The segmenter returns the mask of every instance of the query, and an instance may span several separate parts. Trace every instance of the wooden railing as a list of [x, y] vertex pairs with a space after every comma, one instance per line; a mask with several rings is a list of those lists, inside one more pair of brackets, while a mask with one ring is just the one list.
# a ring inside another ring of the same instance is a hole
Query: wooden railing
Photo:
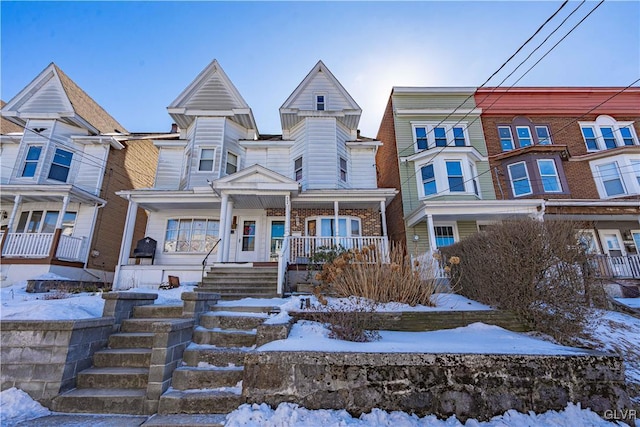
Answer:
[[594, 255], [590, 263], [595, 275], [599, 277], [612, 278], [640, 278], [640, 255], [618, 256], [614, 257], [606, 255]]
[[297, 236], [295, 237], [289, 237], [288, 262], [292, 264], [305, 264], [313, 262], [319, 252], [334, 250], [342, 250], [357, 249], [362, 250], [368, 247], [367, 262], [375, 262], [379, 260], [385, 262], [388, 258], [388, 241], [386, 236], [342, 237], [306, 237]]
[[61, 235], [56, 253], [56, 257], [62, 260], [77, 261], [81, 261], [81, 254], [84, 238], [82, 237], [76, 237]]
[[51, 245], [53, 241], [54, 233], [8, 233], [2, 252], [2, 256], [15, 256], [31, 258], [45, 258], [49, 256]]

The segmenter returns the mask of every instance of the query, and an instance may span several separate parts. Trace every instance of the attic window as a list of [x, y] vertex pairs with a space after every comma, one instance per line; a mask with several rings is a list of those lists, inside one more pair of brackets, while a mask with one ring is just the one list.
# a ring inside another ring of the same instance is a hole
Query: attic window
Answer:
[[316, 110], [319, 111], [324, 111], [325, 109], [325, 96], [323, 95], [316, 95]]

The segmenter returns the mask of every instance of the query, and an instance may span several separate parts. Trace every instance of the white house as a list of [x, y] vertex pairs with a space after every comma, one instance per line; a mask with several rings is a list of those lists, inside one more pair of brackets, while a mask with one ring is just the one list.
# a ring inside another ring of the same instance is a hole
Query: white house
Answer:
[[[116, 278], [117, 286], [156, 285], [166, 281], [168, 275], [178, 276], [182, 282], [199, 282], [202, 276], [203, 266], [215, 268], [231, 264], [249, 267], [263, 263], [279, 264], [278, 292], [282, 293], [287, 266], [308, 259], [314, 248], [339, 244], [350, 247], [373, 244], [381, 248], [387, 248], [385, 207], [397, 192], [393, 189], [377, 189], [375, 157], [380, 141], [360, 137], [357, 128], [362, 110], [322, 62], [317, 63], [280, 108], [282, 135], [260, 135], [250, 108], [215, 59], [196, 78], [167, 108], [181, 132], [173, 138], [153, 141], [160, 151], [154, 186], [147, 189], [120, 191], [119, 195], [129, 201], [129, 210]], [[157, 241], [155, 259], [136, 261], [131, 256], [135, 242], [132, 233], [138, 207], [149, 213], [145, 235]]]

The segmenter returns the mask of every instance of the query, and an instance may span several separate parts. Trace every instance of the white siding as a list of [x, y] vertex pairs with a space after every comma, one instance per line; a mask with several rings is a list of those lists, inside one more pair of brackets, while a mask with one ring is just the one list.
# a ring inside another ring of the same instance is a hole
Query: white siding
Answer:
[[45, 83], [31, 98], [18, 108], [18, 111], [22, 113], [28, 112], [43, 113], [57, 113], [71, 111], [71, 106], [59, 80], [52, 78]]
[[341, 110], [351, 108], [347, 100], [340, 91], [326, 76], [323, 72], [318, 72], [304, 89], [299, 93], [297, 97], [290, 106], [290, 108], [297, 108], [301, 110], [315, 110], [315, 95], [325, 95], [325, 110]]
[[224, 145], [221, 160], [220, 176], [226, 176], [227, 151], [230, 151], [238, 156], [238, 170], [241, 170], [252, 163], [245, 163], [245, 150], [238, 144], [238, 140], [246, 137], [248, 130], [227, 119], [225, 124]]
[[154, 187], [158, 189], [176, 190], [179, 188], [184, 156], [185, 148], [174, 148], [162, 147], [159, 152], [159, 155]]
[[5, 184], [9, 183], [15, 168], [16, 169], [20, 170], [22, 166], [22, 162], [18, 163], [18, 157], [20, 150], [20, 144], [16, 143], [4, 143], [0, 145], [0, 183]]
[[[346, 142], [350, 136], [349, 130], [344, 127], [344, 125], [338, 123], [336, 130], [337, 135], [336, 144], [337, 155], [336, 164], [336, 179], [337, 185], [341, 188], [348, 188], [353, 186], [353, 180], [351, 163], [352, 161], [346, 146]], [[347, 162], [347, 181], [345, 182], [340, 179], [340, 163], [339, 158], [344, 158]]]
[[96, 195], [99, 193], [100, 188], [104, 174], [106, 159], [109, 149], [109, 145], [83, 145], [84, 151], [74, 153], [74, 160], [78, 162], [79, 166], [74, 182], [74, 185]]
[[268, 153], [266, 160], [266, 167], [271, 170], [280, 174], [287, 177], [290, 177], [290, 171], [292, 168], [293, 160], [290, 156], [289, 148], [269, 148]]
[[307, 129], [307, 161], [308, 189], [328, 189], [337, 187], [337, 158], [336, 135], [336, 120], [333, 118], [306, 118], [305, 125]]
[[46, 164], [46, 151], [48, 146], [48, 142], [51, 136], [55, 122], [52, 120], [29, 120], [26, 127], [29, 129], [40, 128], [46, 128], [42, 132], [38, 133], [27, 130], [25, 130], [22, 140], [16, 163], [16, 167], [13, 174], [14, 177], [19, 178], [21, 174], [29, 145], [38, 145], [42, 146], [42, 150], [35, 173], [34, 179], [28, 178], [23, 178], [16, 182], [38, 183]]
[[[246, 156], [245, 163], [246, 167], [251, 166], [255, 164], [263, 165], [263, 166], [268, 164], [267, 155], [267, 148], [250, 148], [246, 150]], [[288, 175], [285, 170], [284, 175]]]
[[291, 154], [289, 160], [288, 173], [284, 175], [295, 180], [294, 165], [294, 161], [301, 156], [303, 157], [303, 177], [301, 181], [301, 185], [303, 190], [307, 188], [308, 176], [308, 170], [309, 166], [308, 157], [305, 122], [303, 121], [298, 124], [291, 132], [291, 139], [295, 141], [295, 142], [291, 149]]
[[[225, 118], [220, 118], [198, 117], [195, 123], [195, 130], [194, 139], [188, 143], [192, 147], [190, 163], [190, 171], [188, 180], [185, 187], [189, 189], [198, 186], [207, 186], [207, 180], [212, 180], [220, 177], [220, 171], [219, 167], [222, 153], [223, 140], [225, 125]], [[198, 172], [199, 155], [201, 148], [215, 148], [214, 170], [210, 172]]]
[[352, 188], [360, 189], [367, 188], [376, 188], [375, 150], [371, 148], [351, 148], [351, 157], [350, 168], [351, 176], [350, 183]]

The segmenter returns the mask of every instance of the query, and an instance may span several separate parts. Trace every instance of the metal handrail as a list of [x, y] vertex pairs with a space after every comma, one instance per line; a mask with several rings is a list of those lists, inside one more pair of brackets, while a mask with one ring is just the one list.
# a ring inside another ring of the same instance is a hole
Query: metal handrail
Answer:
[[211, 249], [207, 254], [203, 260], [202, 263], [202, 278], [204, 278], [204, 273], [207, 261], [209, 257], [213, 251], [218, 245], [220, 243], [221, 239], [218, 239]]

